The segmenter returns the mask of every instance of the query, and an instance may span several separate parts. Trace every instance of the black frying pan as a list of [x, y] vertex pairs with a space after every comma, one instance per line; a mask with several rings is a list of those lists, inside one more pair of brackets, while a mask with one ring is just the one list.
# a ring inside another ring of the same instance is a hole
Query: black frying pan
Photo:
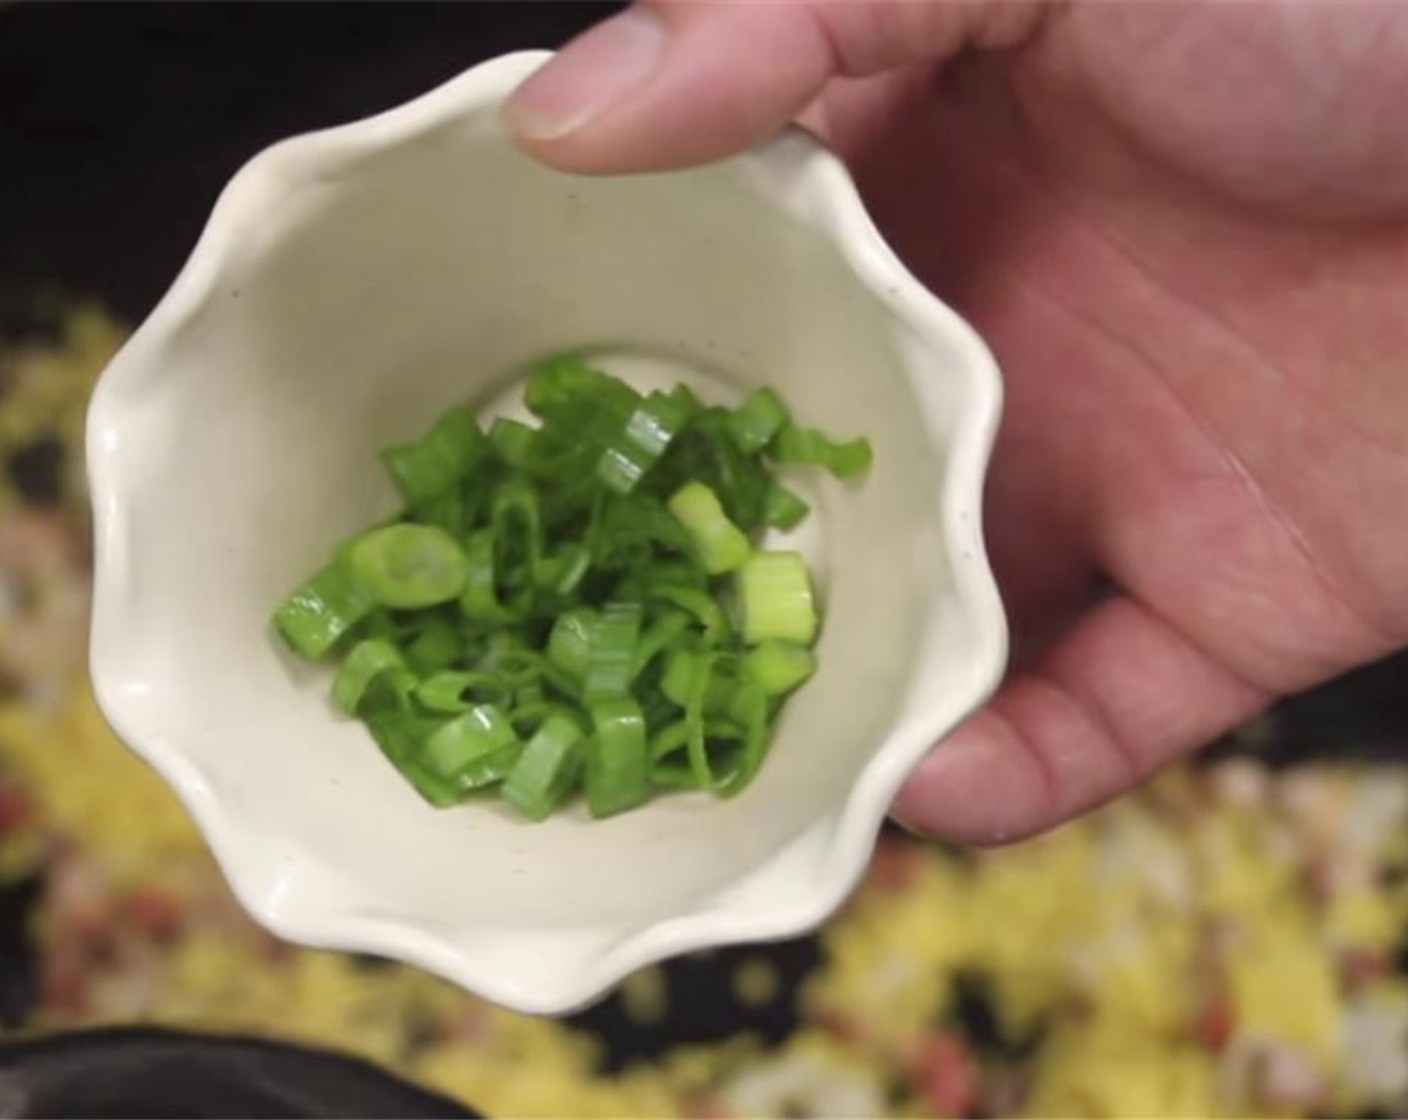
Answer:
[[422, 1091], [365, 1062], [327, 1052], [249, 1038], [193, 1035], [155, 1029], [121, 1028], [22, 1039], [0, 1045], [0, 1116], [61, 1118], [270, 1117], [305, 1118], [425, 1118], [435, 1120], [478, 1116], [448, 1099]]

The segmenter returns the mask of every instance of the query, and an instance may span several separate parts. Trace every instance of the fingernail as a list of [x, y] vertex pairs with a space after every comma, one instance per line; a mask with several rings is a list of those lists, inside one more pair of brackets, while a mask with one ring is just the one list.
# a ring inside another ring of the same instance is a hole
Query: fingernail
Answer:
[[890, 814], [890, 821], [904, 832], [911, 836], [919, 839], [928, 840], [933, 838], [918, 827], [910, 823], [892, 807]]
[[551, 140], [567, 135], [599, 116], [623, 95], [644, 82], [655, 72], [663, 58], [667, 35], [658, 15], [638, 4], [596, 26], [548, 62], [516, 91], [505, 110], [511, 127], [523, 137], [535, 140]]

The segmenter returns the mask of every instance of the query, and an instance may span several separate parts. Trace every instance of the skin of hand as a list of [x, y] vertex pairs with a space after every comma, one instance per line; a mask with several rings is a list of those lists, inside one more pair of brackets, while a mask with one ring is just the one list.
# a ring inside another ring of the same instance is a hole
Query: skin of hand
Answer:
[[896, 815], [917, 830], [976, 845], [1019, 839], [1099, 804], [1277, 700], [1408, 645], [1408, 26], [1408, 6], [1395, 2], [1030, 3], [1025, 0], [685, 4], [655, 0], [590, 29], [521, 87], [506, 114], [522, 145], [540, 158], [569, 170], [606, 173], [690, 165], [746, 148], [795, 118], [822, 134], [845, 158], [881, 228], [913, 271], [984, 334], [1004, 370], [1008, 398], [986, 494], [989, 547], [1015, 631], [1013, 667], [999, 694], [929, 755], [900, 794]]

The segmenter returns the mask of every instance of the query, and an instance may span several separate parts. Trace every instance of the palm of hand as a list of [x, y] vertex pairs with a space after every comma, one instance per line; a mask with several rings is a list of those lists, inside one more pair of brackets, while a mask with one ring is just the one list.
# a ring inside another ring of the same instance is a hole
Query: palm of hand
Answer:
[[[909, 818], [965, 840], [1021, 834], [1090, 805], [1276, 698], [1394, 649], [1408, 640], [1408, 369], [1408, 142], [1400, 111], [1408, 83], [1391, 61], [1408, 51], [1408, 12], [1386, 11], [1376, 24], [1333, 25], [1327, 6], [1290, 4], [1268, 19], [1263, 6], [1213, 5], [1199, 9], [1100, 6], [1062, 11], [1028, 46], [1001, 60], [979, 58], [951, 67], [938, 90], [931, 73], [833, 85], [820, 110], [888, 234], [919, 275], [962, 311], [993, 345], [1008, 382], [1008, 408], [989, 487], [990, 548], [1015, 621], [1020, 674], [981, 720], [981, 735], [961, 735], [932, 756], [900, 806]], [[1003, 785], [1000, 812], [979, 794]]]

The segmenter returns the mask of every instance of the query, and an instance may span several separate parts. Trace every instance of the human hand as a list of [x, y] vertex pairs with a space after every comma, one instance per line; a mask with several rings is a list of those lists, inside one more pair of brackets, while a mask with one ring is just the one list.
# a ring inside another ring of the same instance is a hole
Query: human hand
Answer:
[[880, 227], [914, 272], [985, 335], [1004, 370], [1008, 401], [990, 475], [986, 518], [990, 550], [1015, 630], [1014, 668], [998, 695], [927, 757], [901, 794], [896, 813], [916, 829], [975, 844], [1029, 835], [1100, 803], [1284, 696], [1408, 644], [1408, 112], [1408, 8], [1394, 3], [1039, 4], [1024, 0], [692, 4], [655, 0], [589, 31], [519, 90], [508, 116], [528, 150], [564, 168], [600, 172], [683, 166], [741, 150], [798, 116], [844, 155]]

